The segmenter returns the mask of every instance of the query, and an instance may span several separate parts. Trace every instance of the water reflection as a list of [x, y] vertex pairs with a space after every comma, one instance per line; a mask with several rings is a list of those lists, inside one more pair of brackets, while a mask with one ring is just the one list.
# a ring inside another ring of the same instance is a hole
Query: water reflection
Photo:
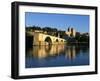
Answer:
[[[32, 54], [32, 56], [41, 59], [41, 58], [45, 58], [50, 56], [55, 56], [55, 55], [58, 55], [65, 50], [65, 45], [50, 45], [49, 47], [47, 44], [46, 46], [35, 46], [27, 51], [27, 52], [29, 52], [29, 54]], [[28, 53], [27, 54], [28, 54]]]
[[50, 67], [54, 66], [52, 67], [57, 66], [66, 66], [81, 65], [88, 65], [89, 63], [89, 50], [88, 46], [79, 45], [81, 46], [73, 45], [51, 45], [49, 46], [33, 46], [33, 48], [28, 49], [26, 52], [26, 68], [39, 67]]

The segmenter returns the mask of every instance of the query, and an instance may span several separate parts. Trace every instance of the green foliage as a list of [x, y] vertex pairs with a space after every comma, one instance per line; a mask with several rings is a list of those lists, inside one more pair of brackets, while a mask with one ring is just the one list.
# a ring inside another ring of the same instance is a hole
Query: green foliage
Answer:
[[89, 36], [83, 35], [79, 35], [74, 38], [79, 42], [89, 42]]

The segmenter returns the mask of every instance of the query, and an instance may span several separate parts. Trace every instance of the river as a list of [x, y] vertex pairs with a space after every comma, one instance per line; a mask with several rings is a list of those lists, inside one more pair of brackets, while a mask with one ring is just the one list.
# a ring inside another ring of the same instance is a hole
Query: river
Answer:
[[29, 47], [26, 51], [25, 62], [25, 67], [28, 68], [32, 68], [47, 67], [53, 67], [68, 66], [76, 66], [89, 65], [89, 47], [85, 45], [52, 45], [48, 46], [34, 46], [30, 48]]

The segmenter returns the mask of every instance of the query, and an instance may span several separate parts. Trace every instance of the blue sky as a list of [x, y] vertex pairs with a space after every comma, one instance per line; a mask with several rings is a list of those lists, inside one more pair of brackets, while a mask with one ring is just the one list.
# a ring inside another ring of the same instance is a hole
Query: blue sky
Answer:
[[69, 28], [67, 27], [71, 27], [75, 28], [76, 31], [81, 32], [89, 32], [89, 16], [87, 15], [81, 15], [67, 14], [58, 14], [44, 13], [40, 13], [26, 12], [25, 15], [25, 25], [28, 26], [33, 26], [34, 25], [39, 26], [43, 28], [44, 27], [48, 27], [57, 28], [59, 30], [63, 30], [65, 31]]

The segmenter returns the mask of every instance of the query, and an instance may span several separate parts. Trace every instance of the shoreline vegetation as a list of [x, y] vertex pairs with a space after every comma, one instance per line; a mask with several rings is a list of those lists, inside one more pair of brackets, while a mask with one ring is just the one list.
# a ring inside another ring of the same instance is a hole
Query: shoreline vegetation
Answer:
[[[65, 44], [82, 44], [89, 45], [89, 33], [88, 32], [84, 32], [84, 33], [76, 31], [74, 28], [68, 27], [69, 28], [65, 31], [61, 30], [57, 30], [59, 29], [52, 27], [54, 28], [50, 27], [42, 27], [44, 28], [37, 26], [29, 26], [27, 27], [26, 28], [26, 45], [29, 46], [32, 44], [33, 46], [33, 43], [31, 43], [34, 39], [34, 34], [33, 36], [29, 35], [28, 31], [29, 32], [36, 33], [41, 33], [46, 35], [50, 35], [51, 36], [60, 38], [65, 40], [67, 40], [63, 42], [66, 42], [63, 44], [67, 43]], [[50, 45], [51, 43], [48, 39], [48, 41], [44, 41], [48, 43], [47, 45]], [[56, 42], [58, 42], [57, 40]]]

